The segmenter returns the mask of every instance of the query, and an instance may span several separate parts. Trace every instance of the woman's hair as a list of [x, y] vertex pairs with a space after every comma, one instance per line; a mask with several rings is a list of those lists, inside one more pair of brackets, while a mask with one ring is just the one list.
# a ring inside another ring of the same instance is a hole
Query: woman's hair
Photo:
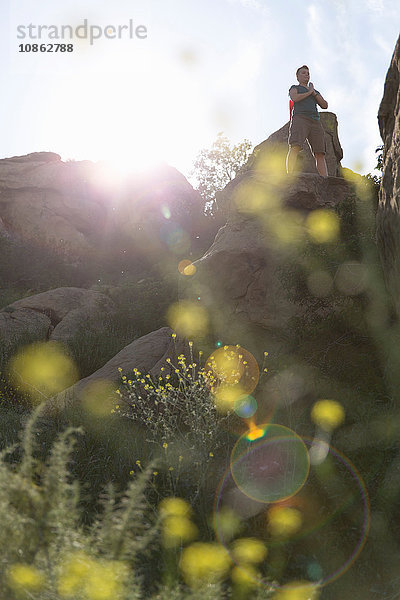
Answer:
[[297, 79], [300, 70], [304, 68], [306, 68], [308, 71], [309, 69], [307, 65], [303, 65], [297, 69], [296, 73], [296, 77]]

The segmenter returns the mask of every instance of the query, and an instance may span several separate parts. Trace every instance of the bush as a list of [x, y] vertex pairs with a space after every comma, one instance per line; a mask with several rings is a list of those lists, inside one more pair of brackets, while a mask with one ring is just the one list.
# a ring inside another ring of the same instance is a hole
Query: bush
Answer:
[[[232, 597], [225, 582], [233, 563], [223, 545], [213, 542], [196, 543], [183, 549], [185, 545], [196, 539], [198, 532], [192, 521], [192, 509], [186, 501], [175, 497], [164, 499], [159, 505], [159, 514], [149, 492], [154, 464], [134, 475], [123, 492], [119, 494], [110, 483], [100, 498], [100, 507], [90, 525], [82, 518], [81, 487], [72, 474], [71, 465], [76, 457], [76, 447], [85, 435], [82, 430], [69, 428], [60, 433], [46, 458], [38, 444], [37, 430], [42, 412], [39, 406], [26, 424], [17, 458], [15, 446], [0, 454], [0, 517], [2, 525], [0, 532], [0, 593], [9, 600], [31, 599], [42, 600], [61, 600], [66, 597], [87, 600], [139, 600], [150, 597], [154, 600], [216, 599]], [[254, 595], [254, 584], [240, 585], [241, 597], [269, 598], [268, 588], [260, 589]], [[209, 561], [200, 572], [192, 563], [192, 554], [197, 556], [196, 563]]]
[[190, 361], [183, 354], [179, 356], [177, 365], [173, 365], [169, 358], [165, 367], [161, 367], [161, 375], [156, 379], [135, 369], [129, 378], [122, 374], [122, 385], [118, 391], [119, 397], [115, 409], [118, 414], [133, 420], [135, 424], [144, 428], [146, 440], [150, 447], [151, 455], [157, 460], [159, 477], [163, 482], [163, 494], [182, 495], [193, 504], [206, 505], [211, 501], [217, 484], [228, 462], [232, 444], [232, 438], [229, 434], [232, 418], [230, 413], [222, 415], [217, 410], [214, 397], [210, 388], [210, 374], [195, 361], [192, 350], [192, 342], [189, 341]]

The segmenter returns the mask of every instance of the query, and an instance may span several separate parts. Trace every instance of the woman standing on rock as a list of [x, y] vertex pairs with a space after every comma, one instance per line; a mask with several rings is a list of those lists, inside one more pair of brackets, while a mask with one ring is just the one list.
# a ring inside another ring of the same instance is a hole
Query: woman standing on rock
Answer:
[[299, 85], [292, 85], [289, 90], [290, 97], [294, 105], [289, 128], [289, 139], [288, 137], [289, 150], [286, 161], [286, 165], [287, 173], [293, 173], [296, 164], [297, 156], [305, 140], [307, 140], [310, 146], [316, 162], [317, 169], [320, 175], [324, 177], [328, 177], [327, 167], [325, 157], [325, 145], [324, 132], [318, 113], [317, 104], [324, 109], [328, 109], [328, 103], [309, 81], [310, 75], [308, 67], [304, 65], [296, 70], [296, 75]]

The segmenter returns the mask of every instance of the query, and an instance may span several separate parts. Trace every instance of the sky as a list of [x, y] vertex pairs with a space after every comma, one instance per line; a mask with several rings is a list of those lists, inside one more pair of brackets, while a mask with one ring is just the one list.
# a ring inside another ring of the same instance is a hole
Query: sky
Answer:
[[[210, 145], [221, 131], [235, 144], [247, 138], [256, 146], [289, 121], [288, 88], [295, 82], [295, 69], [303, 64], [309, 65], [312, 81], [339, 119], [339, 136], [344, 153], [342, 165], [363, 174], [373, 171], [376, 164], [375, 148], [381, 143], [377, 122], [377, 113], [383, 93], [384, 83], [400, 28], [398, 0], [116, 0], [105, 3], [88, 0], [0, 0], [0, 159], [40, 151], [57, 152], [63, 160], [111, 160], [123, 169], [146, 167], [163, 160], [188, 177], [197, 153]], [[47, 50], [53, 43], [53, 52], [21, 51], [35, 43]], [[55, 51], [55, 44], [71, 44], [72, 51]]]

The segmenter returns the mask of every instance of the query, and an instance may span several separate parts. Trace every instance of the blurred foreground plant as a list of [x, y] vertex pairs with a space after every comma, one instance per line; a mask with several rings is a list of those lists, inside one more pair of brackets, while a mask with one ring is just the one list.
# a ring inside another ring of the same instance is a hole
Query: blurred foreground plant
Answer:
[[[215, 542], [197, 542], [183, 548], [197, 537], [197, 528], [191, 519], [194, 510], [183, 498], [165, 498], [159, 505], [160, 525], [151, 523], [147, 516], [149, 504], [146, 494], [151, 468], [139, 474], [119, 496], [110, 485], [103, 496], [97, 518], [90, 524], [83, 527], [81, 517], [80, 490], [69, 469], [78, 435], [85, 435], [81, 430], [70, 428], [60, 434], [46, 460], [39, 460], [38, 427], [42, 408], [38, 407], [33, 413], [25, 428], [21, 444], [22, 459], [17, 463], [14, 455], [16, 448], [12, 447], [1, 453], [0, 460], [0, 597], [15, 600], [27, 599], [34, 600], [141, 600], [147, 598], [155, 600], [196, 600], [214, 600], [233, 597], [228, 582], [232, 561], [226, 548]], [[243, 540], [235, 549], [246, 554], [246, 562], [259, 562], [266, 552], [253, 540]], [[159, 552], [163, 555], [173, 552], [177, 577], [169, 580], [172, 585], [162, 585], [162, 565]], [[152, 589], [146, 588], [144, 571], [151, 567]], [[252, 598], [268, 598], [267, 590], [251, 594]], [[161, 528], [160, 546], [157, 540]]]
[[145, 549], [154, 535], [154, 529], [146, 517], [145, 490], [149, 476], [148, 470], [131, 482], [123, 495], [118, 496], [110, 485], [102, 501], [103, 508], [90, 528], [84, 528], [81, 524], [80, 490], [77, 481], [73, 479], [69, 466], [77, 437], [83, 433], [80, 429], [68, 429], [59, 435], [44, 463], [38, 458], [40, 450], [37, 443], [39, 407], [33, 413], [25, 428], [21, 444], [22, 459], [16, 465], [14, 454], [17, 448], [13, 447], [1, 452], [0, 460], [0, 596], [9, 600], [24, 598], [57, 599], [66, 597], [93, 600], [115, 600], [119, 598], [140, 598], [139, 571], [136, 567], [138, 554]]

